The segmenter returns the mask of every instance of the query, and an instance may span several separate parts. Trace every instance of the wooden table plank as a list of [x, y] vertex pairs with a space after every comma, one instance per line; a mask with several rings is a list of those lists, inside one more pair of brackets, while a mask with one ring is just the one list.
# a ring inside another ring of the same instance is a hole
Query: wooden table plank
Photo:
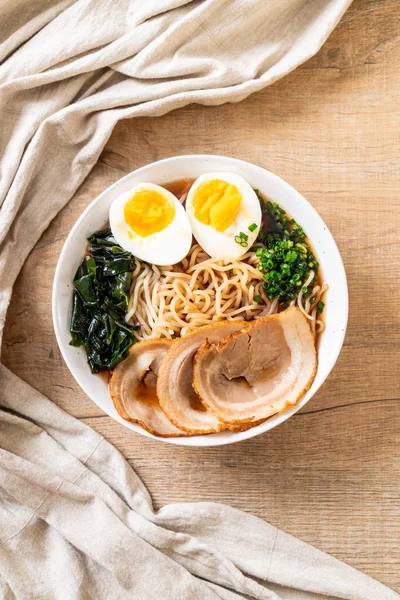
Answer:
[[[160, 118], [124, 121], [117, 126], [95, 168], [69, 204], [48, 228], [27, 262], [16, 284], [6, 325], [3, 358], [8, 367], [75, 416], [82, 418], [121, 450], [147, 484], [157, 507], [169, 502], [207, 500], [222, 501], [254, 513], [371, 574], [400, 592], [400, 510], [399, 505], [400, 447], [400, 312], [398, 308], [400, 206], [399, 137], [400, 49], [398, 27], [400, 7], [398, 0], [356, 0], [318, 55], [283, 80], [239, 104], [213, 108], [190, 106]], [[186, 153], [210, 153], [234, 156], [264, 166], [290, 182], [311, 201], [330, 227], [341, 250], [349, 277], [350, 315], [348, 333], [340, 359], [327, 382], [303, 411], [270, 433], [234, 446], [211, 449], [184, 449], [136, 436], [104, 415], [78, 387], [62, 361], [53, 332], [51, 320], [51, 286], [56, 262], [66, 235], [80, 213], [96, 195], [129, 171], [158, 159]]]

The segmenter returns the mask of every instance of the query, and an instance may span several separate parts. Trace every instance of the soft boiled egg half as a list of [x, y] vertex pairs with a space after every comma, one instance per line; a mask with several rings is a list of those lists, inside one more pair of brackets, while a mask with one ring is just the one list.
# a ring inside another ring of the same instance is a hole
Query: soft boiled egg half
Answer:
[[142, 260], [159, 266], [172, 265], [180, 261], [188, 254], [192, 241], [192, 232], [188, 217], [181, 203], [171, 192], [157, 185], [150, 183], [141, 183], [128, 192], [121, 194], [112, 204], [110, 208], [110, 224], [113, 235], [120, 246]]
[[188, 194], [186, 202], [186, 209], [195, 239], [208, 255], [214, 258], [231, 260], [240, 258], [254, 243], [258, 234], [262, 218], [260, 203], [256, 194], [247, 181], [237, 174], [227, 172], [217, 173], [202, 174], [193, 184]]

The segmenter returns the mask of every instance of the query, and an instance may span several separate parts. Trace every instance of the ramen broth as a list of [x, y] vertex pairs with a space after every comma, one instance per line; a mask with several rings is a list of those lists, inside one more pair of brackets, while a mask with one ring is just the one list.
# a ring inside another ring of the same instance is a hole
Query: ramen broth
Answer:
[[[185, 204], [187, 194], [195, 180], [196, 179], [184, 178], [163, 184], [163, 187], [172, 193]], [[279, 233], [279, 229], [275, 220], [272, 216], [263, 212], [261, 229], [266, 233]], [[323, 279], [321, 267], [319, 266], [316, 273], [316, 285], [321, 286], [323, 285]], [[258, 192], [264, 203], [272, 200], [259, 192]], [[306, 244], [315, 255], [312, 245], [307, 237], [305, 241]], [[324, 316], [324, 310], [318, 316], [319, 320], [325, 323]], [[320, 301], [325, 302], [326, 291], [321, 296]], [[291, 216], [285, 211], [286, 218], [291, 219]], [[318, 343], [319, 337], [317, 332], [316, 339], [316, 343]]]

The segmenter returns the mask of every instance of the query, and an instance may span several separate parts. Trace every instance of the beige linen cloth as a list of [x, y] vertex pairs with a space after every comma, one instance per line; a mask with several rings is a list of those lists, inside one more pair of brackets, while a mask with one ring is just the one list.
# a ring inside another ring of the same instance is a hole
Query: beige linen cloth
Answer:
[[[351, 0], [76, 0], [2, 0], [0, 7], [0, 332], [3, 326], [13, 284], [26, 257], [51, 220], [70, 199], [96, 161], [116, 122], [123, 117], [158, 116], [189, 103], [218, 104], [238, 101], [278, 79], [316, 52], [342, 15]], [[394, 600], [399, 595], [344, 564], [247, 513], [213, 503], [175, 504], [154, 512], [147, 489], [121, 455], [95, 431], [68, 415], [1, 365], [0, 374], [0, 599], [99, 600], [129, 599], [198, 600], [252, 598], [275, 600]]]

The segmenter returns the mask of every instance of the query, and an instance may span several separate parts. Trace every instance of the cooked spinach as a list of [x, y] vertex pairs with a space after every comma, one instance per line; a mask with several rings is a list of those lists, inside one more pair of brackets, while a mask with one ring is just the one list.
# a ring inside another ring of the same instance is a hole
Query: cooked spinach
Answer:
[[71, 338], [70, 345], [78, 347], [83, 346], [86, 351], [88, 363], [93, 373], [97, 373], [101, 370], [114, 368], [118, 363], [128, 356], [129, 348], [136, 342], [132, 332], [134, 328], [126, 324], [124, 319], [127, 309], [133, 269], [135, 260], [132, 254], [123, 250], [113, 237], [110, 228], [96, 232], [88, 238], [88, 253], [78, 268], [74, 278], [73, 304], [70, 325]]

